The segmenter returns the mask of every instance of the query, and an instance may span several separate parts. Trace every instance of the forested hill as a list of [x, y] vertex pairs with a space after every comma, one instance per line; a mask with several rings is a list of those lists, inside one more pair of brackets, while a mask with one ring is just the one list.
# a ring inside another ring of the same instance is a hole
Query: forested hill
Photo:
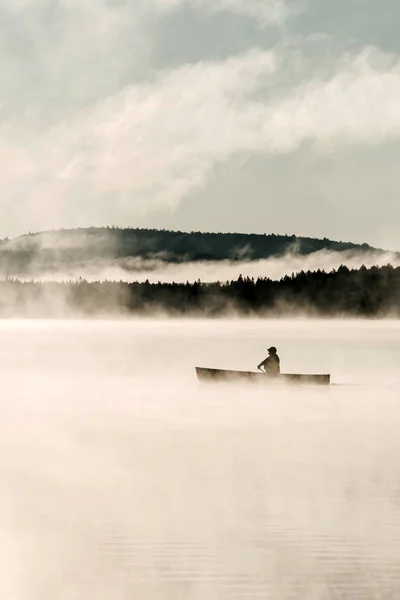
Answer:
[[117, 228], [107, 227], [103, 228], [83, 228], [32, 233], [11, 239], [0, 240], [0, 270], [11, 275], [16, 275], [30, 271], [31, 267], [36, 266], [47, 268], [61, 267], [79, 263], [86, 263], [98, 260], [121, 260], [129, 258], [158, 259], [170, 262], [238, 260], [256, 260], [282, 256], [288, 253], [300, 255], [307, 255], [323, 250], [335, 252], [348, 251], [379, 254], [383, 252], [366, 244], [357, 244], [289, 235], [229, 233], [216, 233], [186, 232], [149, 229]]

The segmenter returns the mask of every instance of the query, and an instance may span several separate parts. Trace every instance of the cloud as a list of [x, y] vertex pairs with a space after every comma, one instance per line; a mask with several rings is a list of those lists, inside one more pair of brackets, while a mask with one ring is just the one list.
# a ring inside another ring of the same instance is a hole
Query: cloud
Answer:
[[165, 10], [171, 10], [185, 5], [188, 6], [205, 9], [215, 13], [222, 12], [230, 12], [234, 14], [247, 16], [256, 19], [261, 24], [280, 24], [284, 22], [290, 13], [289, 9], [285, 0], [155, 0], [158, 7]]
[[214, 128], [227, 102], [243, 95], [243, 85], [247, 93], [256, 87], [258, 78], [275, 69], [274, 54], [253, 52], [245, 56], [218, 64], [199, 64], [164, 73], [152, 84], [132, 86], [100, 103], [93, 109], [81, 111], [74, 118], [31, 139], [23, 148], [13, 140], [12, 131], [8, 139], [4, 136], [0, 156], [10, 167], [3, 172], [3, 183], [9, 191], [8, 202], [22, 201], [13, 194], [29, 189], [30, 193], [26, 208], [35, 212], [41, 207], [41, 219], [52, 221], [58, 214], [63, 218], [71, 208], [78, 210], [80, 205], [92, 218], [101, 208], [102, 200], [108, 208], [112, 196], [111, 209], [117, 209], [142, 210], [161, 205], [172, 206], [191, 189], [201, 184], [216, 157], [225, 155], [232, 145], [229, 130], [218, 140], [214, 139]]
[[[0, 119], [7, 131], [11, 128], [24, 142], [31, 132], [38, 134], [73, 117], [76, 111], [92, 107], [135, 84], [153, 80], [157, 73], [157, 66], [152, 63], [152, 56], [159, 43], [156, 26], [170, 13], [190, 5], [208, 13], [221, 12], [252, 16], [260, 22], [274, 22], [284, 17], [285, 9], [284, 0], [185, 0], [124, 0], [120, 2], [109, 2], [105, 0], [17, 0], [11, 3], [0, 0], [0, 36], [2, 40], [0, 58]], [[177, 44], [185, 56], [185, 41], [178, 36]]]
[[38, 132], [71, 116], [75, 110], [92, 104], [114, 93], [137, 78], [142, 71], [149, 52], [150, 43], [148, 39], [145, 15], [135, 12], [129, 5], [119, 4], [112, 5], [101, 0], [76, 2], [67, 0], [52, 2], [37, 0], [20, 0], [15, 3], [6, 3], [0, 0], [0, 33], [2, 41], [2, 51], [0, 59], [0, 71], [1, 113], [2, 121], [25, 130]]
[[398, 58], [372, 49], [315, 63], [316, 45], [311, 56], [304, 51], [304, 39], [268, 51], [255, 48], [224, 60], [190, 63], [158, 71], [151, 63], [151, 53], [157, 43], [155, 33], [156, 22], [172, 12], [189, 6], [210, 13], [228, 13], [278, 25], [293, 12], [294, 3], [281, 0], [130, 0], [112, 3], [102, 0], [60, 0], [50, 3], [43, 0], [20, 0], [11, 4], [0, 0], [0, 31], [6, 59], [0, 62], [1, 124], [0, 136], [1, 188], [0, 209], [8, 215], [3, 235], [51, 227], [115, 223], [125, 225], [139, 216], [158, 211], [173, 211], [187, 195], [205, 186], [216, 167], [234, 158], [246, 161], [248, 157], [290, 153], [309, 141], [319, 152], [354, 145], [376, 145], [399, 137], [400, 119], [397, 99], [400, 91], [400, 70]]
[[75, 113], [74, 117], [28, 140], [23, 147], [13, 138], [13, 131], [4, 131], [0, 152], [3, 167], [1, 177], [3, 207], [16, 202], [25, 209], [32, 219], [40, 207], [42, 224], [64, 224], [70, 213], [78, 214], [80, 209], [87, 215], [87, 222], [118, 220], [120, 215], [129, 216], [160, 208], [174, 208], [191, 191], [204, 185], [214, 166], [236, 155], [290, 153], [309, 140], [325, 149], [356, 144], [377, 144], [397, 138], [400, 132], [400, 67], [398, 61], [372, 50], [365, 51], [354, 57], [343, 56], [329, 77], [309, 80], [293, 89], [278, 88], [282, 55], [278, 52], [254, 51], [220, 62], [189, 65], [159, 74], [152, 83], [130, 86], [92, 108]]

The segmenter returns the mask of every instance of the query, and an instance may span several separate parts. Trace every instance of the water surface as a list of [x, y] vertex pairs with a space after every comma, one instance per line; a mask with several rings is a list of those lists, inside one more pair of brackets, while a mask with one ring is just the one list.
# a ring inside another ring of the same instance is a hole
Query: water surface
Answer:
[[[400, 598], [400, 372], [400, 325], [395, 322], [281, 321], [142, 321], [0, 321], [0, 365], [2, 388], [0, 411], [0, 548], [3, 566], [0, 590], [2, 597], [18, 600], [111, 599], [218, 599], [231, 598], [361, 600]], [[253, 370], [271, 344], [277, 345], [285, 372], [331, 372], [332, 388], [236, 386], [201, 387], [195, 379], [194, 365]]]

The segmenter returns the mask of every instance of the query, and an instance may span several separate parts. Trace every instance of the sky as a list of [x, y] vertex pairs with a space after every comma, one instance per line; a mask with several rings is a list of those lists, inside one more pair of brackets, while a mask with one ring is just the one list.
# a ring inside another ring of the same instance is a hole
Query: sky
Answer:
[[400, 204], [397, 197], [400, 186], [400, 38], [396, 29], [400, 16], [399, 0], [148, 0], [0, 0], [0, 124], [0, 183], [1, 237], [51, 228], [110, 225], [191, 230], [285, 233], [367, 243], [387, 249], [400, 250]]

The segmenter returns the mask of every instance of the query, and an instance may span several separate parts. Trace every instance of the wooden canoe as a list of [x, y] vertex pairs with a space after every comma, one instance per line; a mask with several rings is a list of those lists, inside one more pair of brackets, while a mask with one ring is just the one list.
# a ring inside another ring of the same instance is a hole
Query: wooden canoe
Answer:
[[266, 383], [282, 382], [292, 384], [330, 385], [330, 374], [282, 374], [272, 377], [260, 372], [240, 371], [195, 367], [198, 379], [202, 382], [231, 382], [240, 381]]

